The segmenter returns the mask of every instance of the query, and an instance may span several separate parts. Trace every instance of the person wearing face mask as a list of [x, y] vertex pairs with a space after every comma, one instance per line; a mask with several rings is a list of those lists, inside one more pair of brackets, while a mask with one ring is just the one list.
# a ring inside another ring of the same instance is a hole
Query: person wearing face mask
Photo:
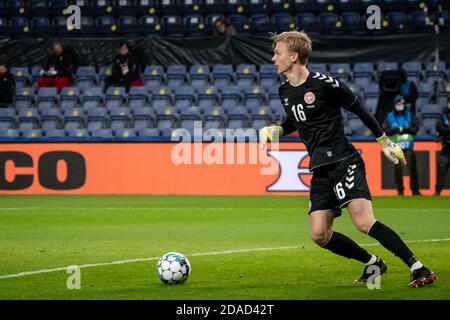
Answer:
[[39, 79], [37, 84], [38, 88], [45, 87], [56, 87], [59, 94], [63, 88], [71, 85], [73, 77], [74, 63], [72, 55], [65, 51], [61, 43], [56, 40], [53, 44], [53, 50], [48, 59], [41, 73], [43, 77]]
[[15, 81], [14, 77], [9, 71], [6, 65], [1, 63], [0, 64], [0, 108], [9, 107], [12, 103], [15, 90]]
[[437, 130], [439, 134], [439, 138], [442, 143], [442, 147], [438, 161], [437, 178], [435, 193], [436, 196], [439, 196], [444, 186], [447, 173], [450, 168], [450, 97], [449, 95], [447, 107], [444, 108], [440, 121], [437, 124]]
[[114, 62], [112, 67], [111, 76], [107, 77], [105, 81], [105, 92], [109, 86], [125, 86], [128, 92], [131, 86], [141, 86], [144, 84], [140, 78], [140, 73], [139, 64], [137, 59], [131, 51], [129, 45], [126, 43], [121, 43], [119, 47], [118, 54]]
[[[410, 187], [413, 195], [420, 195], [418, 182], [417, 165], [416, 156], [413, 150], [414, 140], [414, 136], [418, 130], [418, 121], [411, 111], [405, 108], [405, 100], [402, 95], [397, 95], [394, 100], [395, 108], [392, 112], [388, 113], [387, 120], [387, 124], [385, 130], [390, 137], [390, 139], [401, 147], [404, 153], [410, 173]], [[400, 163], [395, 165], [395, 179], [399, 196], [404, 194], [403, 177], [402, 165]]]

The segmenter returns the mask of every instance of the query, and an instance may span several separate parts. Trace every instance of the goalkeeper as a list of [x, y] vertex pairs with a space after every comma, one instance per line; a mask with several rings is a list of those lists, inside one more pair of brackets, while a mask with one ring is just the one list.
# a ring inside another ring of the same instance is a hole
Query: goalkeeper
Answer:
[[[265, 127], [260, 130], [260, 144], [264, 148], [268, 141], [275, 140], [279, 137], [297, 131], [307, 149], [310, 156], [310, 169], [313, 173], [311, 184], [309, 208], [310, 220], [310, 232], [312, 240], [320, 246], [336, 254], [362, 262], [365, 266], [362, 276], [356, 281], [365, 283], [376, 276], [386, 272], [387, 266], [383, 260], [370, 253], [346, 236], [332, 229], [333, 219], [341, 215], [341, 209], [346, 207], [353, 223], [357, 229], [375, 239], [399, 258], [409, 267], [411, 274], [410, 287], [420, 287], [435, 281], [437, 276], [417, 259], [395, 231], [375, 219], [372, 208], [371, 196], [365, 175], [365, 165], [359, 153], [347, 139], [344, 133], [341, 111], [341, 107], [358, 115], [361, 120], [374, 134], [381, 146], [386, 157], [395, 164], [405, 162], [403, 153], [400, 147], [389, 139], [373, 116], [367, 112], [358, 98], [347, 86], [332, 77], [316, 72], [310, 72], [306, 67], [311, 50], [311, 40], [304, 32], [290, 31], [273, 36], [274, 53], [272, 60], [279, 74], [284, 74], [288, 78], [279, 88], [279, 94], [287, 116], [286, 120], [280, 125]], [[373, 272], [375, 266], [378, 266], [378, 275]]]

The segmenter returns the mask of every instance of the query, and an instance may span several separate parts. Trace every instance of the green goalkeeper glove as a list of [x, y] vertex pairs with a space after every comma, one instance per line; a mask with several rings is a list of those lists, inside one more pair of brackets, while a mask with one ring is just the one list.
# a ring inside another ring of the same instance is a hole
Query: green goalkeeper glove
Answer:
[[395, 164], [397, 164], [401, 161], [403, 162], [402, 163], [406, 165], [406, 161], [402, 149], [395, 143], [390, 140], [388, 136], [384, 133], [382, 136], [376, 139], [381, 145], [383, 150], [383, 152], [388, 159]]
[[260, 144], [261, 148], [265, 148], [267, 144], [268, 141], [272, 141], [275, 137], [279, 137], [278, 138], [282, 136], [284, 132], [283, 128], [280, 126], [273, 125], [271, 126], [267, 126], [260, 129], [259, 134]]

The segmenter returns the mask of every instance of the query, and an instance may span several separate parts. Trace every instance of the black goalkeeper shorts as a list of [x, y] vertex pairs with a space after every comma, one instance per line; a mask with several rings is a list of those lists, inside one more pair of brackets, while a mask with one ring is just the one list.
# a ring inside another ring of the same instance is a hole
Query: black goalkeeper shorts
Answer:
[[329, 210], [333, 211], [336, 217], [341, 215], [341, 208], [346, 207], [351, 200], [361, 198], [371, 200], [370, 191], [366, 179], [365, 165], [363, 160], [359, 154], [358, 154], [337, 162], [319, 167], [314, 169], [311, 183], [310, 200], [310, 208], [309, 213], [319, 210]]

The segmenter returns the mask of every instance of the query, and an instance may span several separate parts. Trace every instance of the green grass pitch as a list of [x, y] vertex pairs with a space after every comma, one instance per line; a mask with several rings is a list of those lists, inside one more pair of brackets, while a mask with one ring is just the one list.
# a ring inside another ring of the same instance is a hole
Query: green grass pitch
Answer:
[[[334, 255], [312, 243], [308, 233], [307, 197], [289, 196], [50, 196], [0, 196], [0, 299], [450, 299], [450, 198], [422, 197], [374, 197], [374, 208], [376, 217], [399, 233], [418, 257], [438, 275], [438, 281], [430, 287], [409, 289], [409, 270], [401, 261], [371, 238], [356, 231], [345, 211], [341, 217], [335, 220], [334, 229], [346, 234], [375, 254], [379, 255], [388, 263], [388, 272], [381, 280], [381, 289], [369, 290], [366, 286], [352, 283], [362, 272], [363, 267], [360, 263]], [[156, 258], [169, 251], [177, 251], [189, 256], [193, 271], [187, 282], [181, 285], [164, 285], [156, 276]], [[68, 290], [66, 284], [69, 275], [63, 267], [81, 265], [81, 290]], [[33, 271], [39, 272], [13, 277], [6, 276]], [[114, 261], [125, 262], [110, 264]]]

